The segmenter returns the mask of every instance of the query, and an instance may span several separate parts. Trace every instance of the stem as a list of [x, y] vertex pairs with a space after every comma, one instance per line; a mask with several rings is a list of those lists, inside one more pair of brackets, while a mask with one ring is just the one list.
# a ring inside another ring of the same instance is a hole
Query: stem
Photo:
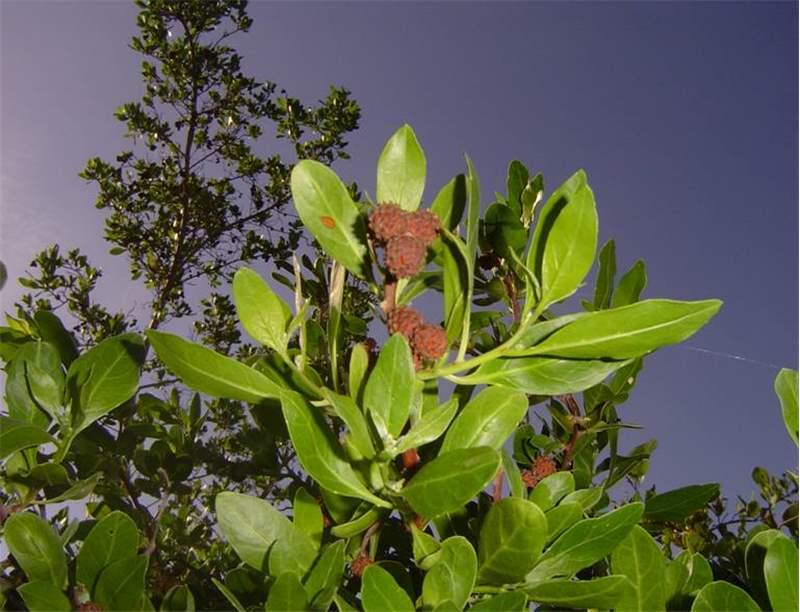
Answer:
[[565, 448], [565, 452], [561, 464], [561, 469], [564, 470], [570, 467], [575, 451], [577, 442], [582, 433], [579, 423], [580, 411], [579, 406], [572, 395], [569, 394], [562, 397], [573, 418], [573, 428], [570, 439]]

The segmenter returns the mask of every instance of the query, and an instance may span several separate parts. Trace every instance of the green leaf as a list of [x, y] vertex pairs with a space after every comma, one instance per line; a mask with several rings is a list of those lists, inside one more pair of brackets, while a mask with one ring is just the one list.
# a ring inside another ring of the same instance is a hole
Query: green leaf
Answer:
[[547, 520], [548, 526], [547, 542], [552, 541], [564, 531], [579, 521], [583, 516], [584, 510], [580, 504], [575, 502], [568, 502], [565, 500], [555, 507], [547, 511], [545, 515]]
[[507, 190], [508, 204], [518, 220], [522, 217], [522, 211], [521, 196], [523, 191], [528, 184], [529, 172], [523, 163], [517, 160], [512, 160], [508, 166], [506, 185]]
[[683, 592], [689, 577], [689, 570], [687, 566], [676, 558], [667, 563], [665, 570], [664, 590], [667, 607], [671, 610], [678, 609], [681, 598], [680, 596]]
[[300, 486], [295, 493], [293, 507], [293, 522], [294, 526], [307, 535], [315, 545], [316, 549], [320, 546], [324, 529], [324, 520], [321, 508], [317, 500], [304, 488]]
[[526, 355], [549, 355], [568, 358], [589, 359], [605, 358], [624, 359], [641, 356], [663, 346], [684, 341], [707, 323], [716, 314], [722, 303], [718, 300], [686, 302], [670, 300], [647, 300], [623, 307], [590, 313], [556, 331], [539, 344], [525, 350]]
[[522, 394], [495, 387], [487, 387], [470, 400], [454, 421], [446, 435], [440, 452], [444, 453], [458, 449], [486, 446], [496, 449], [500, 449], [526, 414], [528, 407], [527, 398]]
[[382, 612], [386, 611], [401, 612], [413, 612], [415, 608], [413, 603], [405, 591], [399, 586], [390, 573], [376, 564], [372, 564], [366, 568], [362, 578], [361, 599], [364, 612]]
[[43, 580], [51, 583], [60, 589], [66, 585], [67, 575], [67, 560], [60, 540], [49, 524], [42, 519], [30, 512], [17, 512], [7, 519], [4, 525], [4, 538], [8, 549], [24, 572], [29, 581]]
[[784, 368], [778, 374], [774, 383], [774, 388], [780, 402], [784, 421], [787, 430], [794, 441], [798, 445], [798, 371]]
[[534, 232], [533, 241], [528, 255], [527, 266], [540, 280], [542, 291], [539, 307], [540, 312], [548, 305], [562, 300], [574, 293], [591, 268], [597, 244], [598, 223], [593, 193], [585, 182], [585, 175], [580, 171], [552, 194], [543, 208]]
[[462, 609], [466, 603], [474, 586], [477, 572], [477, 559], [476, 554], [472, 546], [466, 538], [459, 536], [447, 538], [443, 543], [438, 562], [427, 572], [423, 581], [422, 598], [425, 605], [433, 608], [447, 601], [453, 602], [457, 609]]
[[437, 552], [441, 549], [441, 544], [435, 538], [418, 528], [412, 523], [411, 527], [412, 537], [412, 550], [415, 563], [419, 566], [423, 560]]
[[470, 611], [497, 612], [522, 612], [528, 609], [527, 602], [527, 595], [521, 591], [513, 591], [499, 594], [481, 601], [470, 608]]
[[80, 500], [90, 495], [99, 482], [102, 478], [102, 473], [96, 473], [91, 476], [83, 480], [78, 481], [62, 493], [53, 498], [49, 498], [41, 502], [50, 504], [54, 503], [58, 503], [71, 500]]
[[439, 217], [442, 227], [452, 230], [457, 226], [461, 219], [466, 205], [466, 182], [464, 174], [459, 174], [449, 181], [439, 192], [434, 199], [431, 205], [430, 210]]
[[593, 305], [596, 310], [608, 308], [614, 291], [614, 280], [616, 272], [616, 267], [615, 244], [614, 240], [608, 240], [602, 248], [598, 257], [599, 267], [595, 284], [593, 299]]
[[293, 392], [285, 392], [281, 399], [285, 420], [299, 460], [304, 469], [322, 486], [336, 494], [362, 499], [379, 506], [389, 507], [388, 503], [371, 493], [359, 479], [349, 462], [343, 457], [341, 447], [318, 410], [312, 408], [302, 396]]
[[688, 594], [694, 594], [713, 580], [713, 574], [712, 569], [708, 561], [699, 553], [691, 553], [684, 551], [675, 559], [680, 561], [685, 565], [689, 571], [689, 577], [684, 587], [684, 592]]
[[348, 389], [350, 397], [358, 404], [362, 404], [364, 385], [366, 381], [366, 375], [369, 368], [369, 354], [363, 343], [358, 343], [353, 346], [349, 363], [348, 382]]
[[499, 203], [493, 203], [486, 212], [483, 224], [483, 240], [501, 257], [511, 257], [510, 251], [520, 252], [526, 247], [528, 236], [528, 231], [522, 224], [518, 210], [512, 210], [509, 206]]
[[529, 599], [534, 602], [561, 608], [596, 609], [614, 609], [628, 583], [627, 579], [623, 576], [611, 575], [591, 580], [574, 581], [570, 580], [550, 580], [541, 582], [524, 589]]
[[403, 436], [397, 440], [392, 452], [397, 455], [411, 448], [418, 448], [439, 438], [448, 427], [458, 409], [458, 398], [453, 397], [437, 409], [425, 412], [421, 419]]
[[569, 494], [561, 501], [561, 505], [568, 503], [578, 503], [585, 512], [592, 508], [599, 502], [603, 495], [603, 487], [592, 487], [594, 488], [580, 489]]
[[223, 595], [231, 604], [236, 611], [237, 612], [246, 612], [245, 608], [234, 594], [221, 582], [217, 578], [211, 577], [212, 582]]
[[377, 172], [376, 195], [377, 203], [395, 203], [405, 210], [413, 211], [419, 208], [425, 184], [426, 172], [426, 162], [424, 153], [417, 140], [415, 133], [409, 125], [405, 124], [395, 132], [385, 145], [378, 160]]
[[611, 571], [615, 574], [626, 576], [631, 584], [615, 607], [619, 612], [646, 610], [654, 612], [665, 609], [666, 602], [665, 583], [665, 560], [659, 547], [647, 531], [636, 525], [627, 536], [611, 554]]
[[73, 424], [75, 432], [80, 431], [133, 396], [138, 388], [140, 371], [144, 356], [144, 345], [140, 335], [127, 333], [104, 340], [72, 362], [67, 374], [67, 383], [73, 400], [78, 399], [78, 412], [73, 414]]
[[611, 301], [611, 308], [617, 308], [638, 302], [642, 291], [646, 288], [647, 282], [646, 266], [643, 260], [637, 260], [631, 268], [622, 275]]
[[28, 375], [28, 365], [35, 365], [45, 372], [57, 377], [60, 370], [60, 359], [57, 349], [51, 344], [44, 342], [27, 342], [19, 348], [14, 357], [6, 367], [5, 399], [7, 403], [8, 416], [14, 419], [30, 423], [43, 429], [47, 427], [50, 419], [40, 408], [31, 393]]
[[318, 241], [327, 254], [343, 265], [348, 271], [361, 278], [365, 278], [366, 268], [365, 263], [366, 241], [363, 221], [360, 217], [358, 208], [351, 198], [347, 189], [336, 174], [329, 168], [321, 163], [311, 160], [302, 160], [294, 166], [291, 176], [291, 190], [297, 212], [305, 226]]
[[[297, 528], [284, 516], [267, 502], [259, 498], [232, 492], [222, 492], [216, 496], [215, 506], [218, 523], [223, 535], [244, 562], [259, 571], [267, 571], [267, 557], [270, 571], [274, 575], [288, 570], [303, 574], [310, 568], [317, 555], [315, 546], [311, 538]], [[280, 551], [272, 549], [280, 542], [284, 542], [292, 555], [287, 559], [276, 557], [275, 553]], [[273, 573], [273, 567], [280, 570]]]
[[719, 495], [719, 484], [713, 483], [701, 485], [691, 485], [653, 496], [647, 500], [645, 508], [645, 519], [656, 521], [682, 521], [696, 511], [703, 508]]
[[356, 403], [351, 397], [337, 394], [326, 391], [326, 396], [329, 400], [336, 413], [344, 422], [347, 427], [349, 434], [349, 439], [361, 455], [366, 458], [372, 458], [376, 454], [368, 424], [363, 413]]
[[505, 473], [509, 484], [509, 488], [512, 496], [523, 498], [527, 498], [527, 492], [523, 484], [520, 471], [517, 462], [509, 455], [505, 452], [502, 452], [502, 460], [503, 470]]
[[466, 256], [466, 247], [458, 236], [453, 236], [453, 238], [442, 243], [440, 254], [443, 278], [443, 316], [448, 342], [453, 342], [462, 333], [467, 304], [466, 298], [467, 294], [469, 267], [465, 260]]
[[400, 492], [406, 500], [419, 515], [428, 519], [458, 510], [484, 488], [497, 473], [501, 462], [500, 454], [489, 446], [456, 450], [443, 453], [422, 468]]
[[538, 506], [524, 499], [515, 497], [508, 497], [495, 504], [489, 510], [480, 529], [478, 549], [479, 571], [479, 582], [483, 584], [505, 584], [521, 581], [534, 566], [544, 546], [548, 528], [546, 516]]
[[27, 362], [26, 367], [26, 376], [29, 390], [36, 404], [46, 411], [54, 420], [63, 421], [62, 399], [63, 397], [64, 381], [62, 372], [58, 369], [53, 372], [46, 372], [33, 362]]
[[317, 561], [314, 565], [305, 581], [304, 588], [308, 599], [314, 609], [328, 610], [343, 577], [345, 561], [345, 540], [338, 540], [325, 547]]
[[53, 437], [37, 426], [27, 422], [10, 418], [0, 415], [0, 460], [2, 460], [19, 450], [55, 441]]
[[232, 292], [239, 319], [249, 335], [262, 344], [280, 353], [285, 353], [288, 339], [287, 328], [292, 316], [288, 306], [269, 286], [260, 275], [248, 268], [240, 268], [233, 277]]
[[494, 385], [532, 395], [560, 395], [579, 392], [601, 382], [616, 370], [626, 365], [628, 361], [573, 360], [538, 357], [520, 357], [505, 359], [496, 359], [480, 366], [474, 373], [461, 377], [451, 377], [456, 383], [463, 385], [476, 385], [481, 384]]
[[400, 334], [394, 334], [382, 348], [375, 367], [369, 377], [364, 392], [364, 407], [366, 412], [371, 414], [380, 431], [381, 424], [391, 436], [399, 436], [408, 419], [412, 403], [415, 374], [411, 351], [405, 338]]
[[69, 366], [78, 356], [78, 351], [72, 334], [66, 329], [61, 321], [56, 315], [49, 311], [43, 310], [39, 310], [34, 315], [34, 320], [38, 329], [40, 337], [45, 341], [53, 345], [58, 351], [61, 361], [65, 366]]
[[93, 597], [95, 602], [99, 604], [106, 610], [135, 610], [140, 609], [141, 600], [145, 593], [145, 578], [149, 558], [145, 556], [135, 556], [113, 562], [103, 569], [98, 577]]
[[96, 523], [87, 536], [78, 553], [76, 567], [76, 581], [86, 587], [88, 592], [92, 595], [98, 577], [104, 568], [114, 562], [135, 557], [139, 542], [139, 533], [133, 520], [121, 511], [114, 511]]
[[798, 548], [793, 541], [785, 537], [775, 539], [769, 546], [764, 563], [764, 574], [770, 602], [772, 609], [776, 611], [789, 610], [800, 610], [800, 601], [798, 601], [798, 593], [800, 586], [798, 579]]
[[20, 586], [16, 589], [19, 594], [25, 603], [26, 608], [31, 612], [71, 612], [72, 608], [71, 603], [62, 590], [51, 582], [46, 580], [33, 580]]
[[691, 608], [691, 612], [726, 612], [730, 611], [743, 612], [757, 612], [761, 610], [744, 590], [730, 583], [722, 581], [716, 581], [708, 584], [701, 589], [694, 601]]
[[643, 503], [631, 503], [599, 517], [581, 520], [566, 531], [547, 549], [527, 577], [527, 582], [536, 582], [560, 576], [568, 577], [608, 555], [628, 534], [641, 517], [643, 512]]
[[195, 612], [195, 603], [193, 595], [190, 589], [185, 585], [175, 585], [169, 589], [161, 603], [160, 612]]
[[266, 398], [279, 398], [284, 390], [266, 376], [246, 365], [195, 343], [190, 342], [172, 334], [149, 330], [147, 336], [156, 353], [165, 366], [182, 380], [189, 387], [213, 397], [227, 398], [252, 403], [256, 403]]
[[467, 216], [465, 224], [466, 234], [465, 248], [466, 256], [466, 284], [464, 298], [465, 305], [461, 344], [459, 350], [459, 357], [463, 358], [466, 352], [470, 328], [471, 306], [474, 289], [474, 267], [476, 254], [478, 246], [479, 219], [480, 211], [480, 187], [477, 174], [470, 158], [466, 156], [467, 170]]
[[269, 595], [264, 609], [271, 612], [294, 612], [308, 610], [308, 602], [305, 591], [298, 575], [293, 572], [282, 572], [276, 579], [270, 588]]
[[543, 512], [552, 509], [562, 498], [575, 491], [575, 481], [571, 472], [562, 471], [549, 475], [538, 483], [531, 492], [529, 499], [537, 505]]
[[769, 547], [776, 539], [785, 537], [778, 529], [764, 529], [750, 538], [745, 549], [744, 565], [747, 577], [748, 588], [762, 608], [769, 608], [769, 600], [764, 571], [764, 564]]

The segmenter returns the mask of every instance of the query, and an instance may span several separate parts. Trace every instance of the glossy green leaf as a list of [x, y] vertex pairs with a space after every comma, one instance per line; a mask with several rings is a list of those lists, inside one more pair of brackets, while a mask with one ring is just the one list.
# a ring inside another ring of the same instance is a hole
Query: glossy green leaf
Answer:
[[[541, 285], [540, 311], [547, 305], [563, 300], [575, 292], [591, 268], [594, 259], [597, 242], [598, 221], [593, 193], [585, 182], [585, 175], [581, 180], [582, 170], [553, 193], [543, 208], [534, 232], [534, 237], [528, 257], [528, 268], [534, 271]], [[582, 180], [583, 184], [572, 190], [572, 186]]]
[[272, 612], [295, 612], [308, 610], [308, 602], [304, 588], [297, 574], [293, 572], [282, 572], [276, 579], [270, 588], [269, 595], [265, 605], [265, 610]]
[[415, 563], [418, 565], [426, 558], [440, 550], [441, 544], [432, 536], [416, 527], [413, 523], [411, 526], [412, 538], [412, 550]]
[[338, 540], [325, 547], [305, 580], [304, 586], [307, 598], [314, 609], [328, 610], [344, 575], [345, 557], [345, 540]]
[[113, 511], [96, 523], [87, 536], [78, 553], [76, 567], [76, 581], [86, 587], [89, 593], [93, 593], [96, 581], [102, 570], [113, 562], [135, 557], [139, 542], [139, 533], [133, 520], [121, 511]]
[[459, 337], [463, 330], [464, 318], [467, 310], [467, 294], [469, 267], [465, 262], [466, 252], [466, 247], [458, 236], [454, 236], [452, 240], [448, 240], [442, 243], [440, 254], [443, 278], [443, 316], [448, 342], [452, 342]]
[[646, 267], [644, 261], [638, 259], [630, 269], [623, 274], [615, 290], [610, 304], [611, 308], [617, 308], [638, 302], [643, 291], [646, 287], [647, 281]]
[[288, 338], [287, 327], [292, 316], [288, 306], [269, 286], [259, 274], [248, 268], [240, 268], [233, 277], [232, 292], [238, 316], [247, 333], [258, 342], [279, 352], [285, 352]]
[[480, 197], [480, 186], [477, 174], [470, 158], [466, 155], [467, 172], [466, 176], [467, 198], [467, 213], [465, 225], [466, 233], [465, 245], [467, 273], [466, 277], [464, 319], [462, 327], [462, 334], [461, 345], [459, 349], [459, 354], [462, 358], [466, 351], [466, 346], [470, 329], [471, 308], [469, 307], [472, 302], [474, 287], [474, 264], [478, 246], [479, 219], [481, 206]]
[[529, 499], [537, 505], [542, 511], [546, 511], [552, 508], [563, 498], [575, 490], [575, 481], [571, 472], [561, 471], [550, 475], [545, 478], [538, 483], [531, 492]]
[[764, 608], [769, 607], [769, 599], [764, 572], [764, 564], [769, 546], [777, 539], [785, 537], [778, 529], [765, 529], [752, 536], [746, 544], [744, 561], [748, 587], [756, 601]]
[[234, 594], [220, 581], [212, 576], [211, 581], [215, 586], [223, 595], [233, 607], [236, 612], [246, 612], [245, 608]]
[[778, 374], [774, 383], [774, 388], [780, 402], [784, 421], [787, 430], [794, 441], [798, 445], [798, 371], [784, 368]]
[[55, 441], [53, 437], [37, 426], [27, 422], [9, 418], [5, 416], [0, 415], [0, 460], [4, 459], [19, 450]]
[[508, 205], [513, 211], [517, 219], [520, 219], [522, 215], [521, 195], [528, 183], [529, 176], [529, 172], [523, 163], [517, 160], [512, 160], [508, 167], [506, 184], [508, 201]]
[[655, 612], [666, 608], [665, 575], [666, 563], [659, 547], [647, 531], [636, 525], [627, 536], [613, 551], [611, 557], [611, 572], [627, 577], [631, 586], [626, 589], [621, 599], [615, 604], [615, 610], [622, 612], [646, 610]]
[[703, 508], [719, 495], [719, 485], [715, 483], [700, 485], [691, 485], [656, 495], [647, 500], [645, 508], [645, 518], [654, 521], [681, 521], [696, 511]]
[[405, 210], [413, 211], [419, 208], [425, 184], [426, 172], [426, 162], [424, 154], [411, 127], [405, 124], [395, 132], [385, 145], [378, 160], [376, 190], [377, 203], [395, 203]]
[[104, 340], [72, 362], [67, 374], [67, 382], [72, 397], [78, 399], [79, 409], [73, 416], [73, 424], [75, 431], [80, 431], [133, 396], [138, 388], [140, 371], [144, 356], [144, 345], [140, 335], [128, 333]]
[[49, 524], [36, 515], [30, 512], [18, 512], [9, 517], [4, 524], [4, 537], [6, 546], [30, 581], [43, 580], [51, 583], [58, 588], [62, 588], [66, 585], [67, 575], [67, 560], [60, 540]]
[[515, 346], [518, 349], [525, 349], [538, 343], [559, 329], [570, 323], [589, 314], [585, 312], [577, 312], [561, 316], [537, 323], [527, 328], [516, 341]]
[[663, 346], [684, 341], [707, 323], [716, 314], [722, 303], [718, 300], [686, 302], [670, 300], [647, 300], [624, 307], [590, 313], [555, 332], [540, 343], [526, 350], [528, 355], [549, 355], [568, 358], [589, 359], [605, 358], [624, 359], [641, 356]]
[[[315, 546], [311, 538], [297, 528], [284, 516], [267, 502], [257, 497], [230, 492], [223, 492], [217, 495], [215, 503], [216, 516], [223, 535], [243, 561], [259, 571], [266, 571], [268, 554], [270, 571], [277, 565], [281, 566], [276, 574], [285, 571], [296, 571], [302, 575], [310, 568], [317, 555]], [[282, 540], [292, 552], [291, 559], [272, 559], [275, 553], [274, 546]]]
[[521, 581], [534, 566], [544, 546], [548, 529], [547, 520], [543, 512], [536, 504], [521, 498], [508, 497], [491, 506], [480, 529], [478, 549], [479, 571], [479, 582], [485, 584], [505, 584]]
[[366, 376], [369, 366], [369, 354], [363, 343], [358, 343], [352, 346], [348, 374], [348, 389], [350, 397], [359, 404], [362, 404], [363, 392], [366, 380]]
[[97, 580], [93, 596], [95, 602], [101, 605], [104, 610], [135, 610], [140, 609], [142, 599], [145, 594], [145, 579], [148, 563], [148, 557], [141, 555], [115, 561], [102, 570]]
[[429, 209], [439, 217], [442, 227], [452, 230], [458, 225], [463, 215], [466, 204], [466, 180], [464, 174], [459, 174], [452, 179], [442, 188], [434, 199]]
[[69, 600], [62, 590], [51, 582], [46, 580], [33, 580], [20, 586], [16, 589], [19, 594], [25, 603], [26, 608], [31, 612], [71, 612], [72, 608], [71, 604]]
[[500, 454], [489, 446], [454, 450], [441, 454], [421, 469], [400, 492], [406, 500], [419, 515], [427, 519], [458, 510], [482, 490], [492, 479], [498, 471], [501, 461]]
[[191, 590], [185, 585], [175, 585], [169, 589], [160, 606], [159, 612], [195, 612], [195, 601]]
[[311, 160], [303, 160], [294, 166], [291, 176], [291, 190], [297, 212], [306, 227], [317, 240], [328, 255], [340, 263], [349, 271], [360, 278], [364, 278], [366, 270], [365, 264], [366, 246], [365, 232], [358, 208], [351, 198], [347, 188], [331, 169], [319, 162]]
[[466, 603], [474, 586], [477, 572], [477, 559], [476, 554], [472, 546], [466, 538], [459, 536], [447, 538], [443, 543], [438, 562], [428, 572], [423, 580], [422, 597], [424, 604], [433, 608], [447, 601], [452, 603], [460, 610]]
[[371, 414], [380, 431], [381, 423], [391, 436], [398, 436], [405, 425], [411, 409], [415, 376], [413, 361], [407, 340], [400, 334], [394, 334], [381, 349], [376, 365], [369, 377], [364, 392], [364, 407], [366, 412]]
[[492, 249], [501, 257], [511, 257], [511, 251], [520, 252], [526, 247], [528, 236], [528, 231], [522, 224], [518, 210], [513, 210], [504, 204], [494, 203], [486, 211], [483, 223], [483, 236], [481, 244], [491, 245]]
[[96, 473], [91, 476], [83, 480], [77, 481], [61, 494], [43, 501], [43, 503], [58, 503], [71, 500], [80, 500], [90, 495], [102, 478], [102, 473]]
[[411, 448], [417, 448], [438, 439], [445, 431], [458, 410], [458, 401], [457, 397], [453, 397], [435, 410], [428, 410], [422, 417], [405, 435], [398, 439], [392, 451], [396, 454], [401, 453]]
[[536, 582], [562, 576], [568, 577], [608, 555], [628, 534], [641, 517], [643, 512], [643, 503], [631, 503], [599, 517], [581, 520], [566, 531], [547, 549], [527, 577], [527, 582]]
[[299, 394], [292, 392], [285, 392], [281, 400], [285, 420], [299, 460], [304, 469], [321, 485], [336, 494], [362, 499], [379, 506], [389, 507], [389, 503], [372, 494], [361, 481], [350, 464], [342, 455], [342, 448], [325, 422], [319, 410], [314, 408]]
[[689, 576], [684, 587], [684, 592], [691, 595], [698, 591], [713, 580], [713, 574], [712, 569], [708, 561], [699, 553], [691, 553], [684, 551], [675, 559], [680, 561], [686, 566], [689, 571]]
[[527, 492], [522, 481], [520, 470], [515, 460], [505, 452], [501, 452], [503, 469], [506, 476], [511, 494], [513, 497], [527, 498]]
[[293, 505], [293, 523], [297, 528], [308, 536], [318, 549], [320, 546], [324, 529], [324, 519], [321, 507], [316, 499], [305, 489], [305, 488], [299, 487], [295, 493]]
[[573, 360], [538, 357], [516, 357], [505, 359], [496, 359], [480, 366], [473, 374], [461, 377], [452, 377], [458, 384], [471, 385], [483, 384], [494, 385], [532, 395], [560, 395], [579, 392], [601, 382], [613, 372], [629, 363], [625, 361]]
[[378, 565], [374, 564], [367, 567], [362, 578], [361, 599], [364, 612], [383, 612], [387, 611], [398, 612], [411, 612], [415, 609], [413, 603], [405, 591], [399, 586], [390, 573]]
[[701, 589], [694, 601], [691, 608], [691, 612], [727, 612], [731, 611], [742, 612], [757, 612], [761, 609], [744, 590], [730, 583], [722, 581], [716, 581], [708, 584]]
[[344, 422], [347, 427], [349, 440], [362, 456], [366, 458], [372, 458], [375, 454], [375, 449], [372, 441], [372, 437], [364, 414], [356, 403], [351, 397], [337, 394], [330, 392], [326, 392], [326, 396], [329, 400], [335, 412]]
[[527, 595], [521, 591], [513, 591], [498, 594], [483, 600], [469, 608], [470, 611], [497, 612], [521, 612], [528, 610], [527, 601]]
[[798, 601], [798, 593], [800, 589], [800, 584], [798, 580], [798, 547], [794, 542], [785, 537], [776, 538], [769, 546], [764, 563], [763, 570], [772, 611], [789, 611], [800, 610], [800, 601]]
[[453, 422], [446, 435], [440, 452], [445, 453], [453, 450], [483, 446], [500, 449], [526, 414], [528, 407], [527, 398], [522, 394], [495, 387], [486, 387], [469, 401]]
[[53, 345], [58, 351], [61, 361], [64, 365], [69, 366], [78, 356], [78, 351], [72, 334], [66, 329], [61, 321], [56, 315], [49, 311], [43, 310], [39, 310], [34, 315], [34, 320], [39, 331], [40, 337], [45, 341]]
[[614, 289], [614, 280], [616, 273], [616, 263], [615, 244], [614, 240], [608, 240], [600, 251], [598, 258], [599, 265], [592, 302], [595, 310], [604, 309], [609, 307]]
[[538, 583], [524, 589], [530, 600], [537, 603], [565, 608], [592, 609], [615, 609], [629, 583], [624, 576], [611, 575], [589, 580], [549, 580]]
[[667, 563], [665, 570], [664, 589], [665, 599], [668, 609], [672, 610], [677, 608], [689, 577], [689, 568], [683, 563], [677, 559], [673, 559]]
[[30, 365], [35, 365], [45, 372], [50, 373], [53, 377], [57, 377], [60, 370], [60, 357], [56, 348], [48, 342], [27, 342], [18, 349], [13, 359], [6, 367], [5, 398], [9, 417], [38, 426], [43, 429], [47, 427], [50, 420], [32, 396], [29, 384], [28, 369]]
[[569, 494], [561, 500], [561, 504], [572, 503], [578, 503], [585, 512], [592, 508], [599, 502], [603, 495], [603, 487], [592, 487], [594, 488], [580, 489]]
[[174, 334], [152, 331], [147, 331], [147, 337], [160, 360], [189, 387], [213, 397], [233, 399], [251, 403], [256, 403], [266, 398], [279, 398], [283, 390], [267, 376], [244, 364], [200, 345], [185, 340]]
[[545, 514], [548, 526], [547, 542], [552, 541], [567, 529], [583, 518], [584, 510], [579, 503], [563, 501], [559, 505], [548, 510]]

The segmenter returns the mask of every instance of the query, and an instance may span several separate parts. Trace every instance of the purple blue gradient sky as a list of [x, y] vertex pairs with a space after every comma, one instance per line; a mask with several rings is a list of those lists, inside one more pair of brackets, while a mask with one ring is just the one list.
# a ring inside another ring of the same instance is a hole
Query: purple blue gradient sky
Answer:
[[[667, 348], [648, 358], [639, 385], [620, 415], [647, 428], [627, 435], [627, 447], [653, 436], [660, 440], [647, 481], [662, 490], [690, 483], [720, 481], [729, 495], [750, 493], [749, 473], [756, 463], [776, 472], [797, 465], [796, 449], [785, 433], [772, 387], [776, 366], [797, 368], [798, 308], [798, 7], [796, 3], [656, 3], [254, 2], [249, 9], [256, 22], [250, 33], [235, 42], [251, 75], [275, 81], [302, 100], [323, 98], [330, 83], [349, 87], [363, 108], [362, 128], [351, 137], [352, 161], [336, 164], [337, 172], [374, 193], [374, 163], [385, 139], [404, 121], [414, 126], [428, 157], [428, 199], [463, 166], [463, 152], [471, 155], [480, 176], [485, 204], [495, 190], [503, 191], [507, 164], [513, 157], [544, 173], [547, 188], [553, 188], [577, 168], [585, 168], [599, 204], [601, 242], [614, 237], [622, 270], [642, 256], [650, 273], [647, 297], [722, 298], [726, 304], [717, 318], [685, 346]], [[23, 273], [33, 254], [51, 242], [80, 247], [105, 271], [100, 297], [120, 309], [143, 305], [144, 293], [128, 281], [125, 262], [107, 255], [108, 246], [99, 240], [104, 217], [92, 207], [96, 189], [76, 176], [90, 156], [110, 157], [127, 146], [112, 110], [141, 95], [137, 56], [126, 46], [135, 30], [136, 8], [129, 2], [58, 2], [1, 0], [0, 5], [0, 171], [0, 255], [13, 279]], [[11, 282], [0, 296], [7, 312], [23, 290]], [[744, 356], [745, 360], [706, 353], [692, 348]], [[589, 296], [591, 283], [577, 295]]]

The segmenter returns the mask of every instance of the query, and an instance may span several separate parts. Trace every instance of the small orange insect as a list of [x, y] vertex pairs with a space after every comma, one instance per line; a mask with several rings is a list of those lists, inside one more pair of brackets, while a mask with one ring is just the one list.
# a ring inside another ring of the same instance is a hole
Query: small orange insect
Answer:
[[335, 228], [335, 223], [334, 219], [329, 216], [321, 216], [320, 219], [322, 223], [326, 228], [331, 229]]

